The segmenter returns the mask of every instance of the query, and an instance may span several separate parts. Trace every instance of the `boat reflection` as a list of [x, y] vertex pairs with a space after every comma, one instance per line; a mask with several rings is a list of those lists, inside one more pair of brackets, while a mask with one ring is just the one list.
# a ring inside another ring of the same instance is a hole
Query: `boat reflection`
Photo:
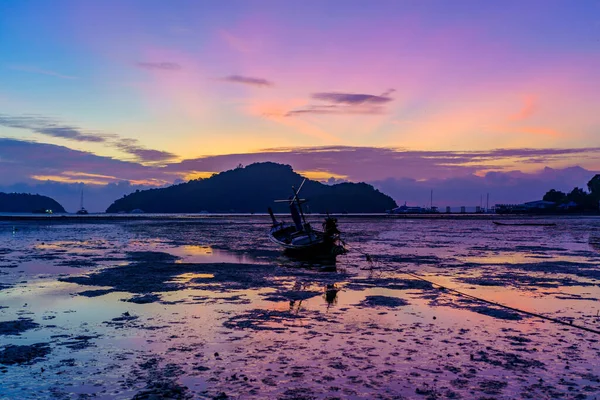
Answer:
[[340, 289], [338, 289], [335, 283], [333, 284], [327, 284], [325, 288], [323, 296], [327, 303], [327, 309], [328, 309], [332, 306], [336, 305], [338, 301], [338, 297], [337, 296]]

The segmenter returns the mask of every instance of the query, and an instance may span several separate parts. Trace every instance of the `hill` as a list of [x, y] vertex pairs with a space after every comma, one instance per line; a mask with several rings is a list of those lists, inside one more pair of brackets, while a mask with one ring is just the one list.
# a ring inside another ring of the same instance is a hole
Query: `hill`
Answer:
[[47, 210], [51, 210], [55, 213], [64, 213], [65, 211], [63, 207], [55, 200], [47, 196], [18, 193], [0, 193], [0, 212], [24, 213], [39, 212]]
[[[107, 213], [126, 212], [138, 209], [151, 213], [192, 213], [204, 211], [213, 212], [266, 212], [268, 207], [272, 207], [275, 212], [289, 212], [286, 203], [273, 203], [274, 199], [286, 199], [293, 195], [291, 185], [298, 187], [304, 178], [292, 170], [291, 166], [267, 162], [254, 164], [244, 167], [222, 172], [206, 179], [195, 180], [169, 187], [135, 192], [116, 201], [107, 209]], [[395, 200], [364, 183], [344, 183], [329, 185], [307, 179], [301, 191], [301, 197], [309, 199], [308, 207], [311, 212], [339, 212], [362, 213], [383, 212], [396, 206]]]

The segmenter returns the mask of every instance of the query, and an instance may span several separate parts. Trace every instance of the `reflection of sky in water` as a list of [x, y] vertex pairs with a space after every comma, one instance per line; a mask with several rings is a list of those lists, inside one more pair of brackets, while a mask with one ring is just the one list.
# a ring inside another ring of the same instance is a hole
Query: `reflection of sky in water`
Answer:
[[184, 245], [179, 247], [169, 248], [164, 250], [170, 253], [181, 258], [175, 262], [179, 263], [251, 263], [255, 262], [253, 258], [247, 255], [240, 255], [218, 249], [214, 249], [209, 246]]
[[[20, 336], [2, 336], [2, 344], [52, 343], [52, 355], [33, 367], [11, 367], [2, 379], [10, 384], [2, 388], [10, 398], [22, 394], [25, 386], [32, 393], [54, 387], [69, 393], [97, 393], [99, 398], [130, 398], [145, 382], [123, 389], [119, 383], [137, 364], [157, 355], [163, 363], [181, 364], [185, 373], [178, 379], [198, 392], [210, 387], [231, 391], [225, 379], [209, 381], [226, 364], [228, 374], [243, 371], [257, 380], [264, 398], [276, 398], [288, 386], [322, 387], [313, 382], [320, 377], [305, 371], [305, 380], [289, 376], [291, 366], [319, 366], [318, 375], [329, 374], [334, 379], [326, 385], [360, 390], [356, 396], [366, 396], [390, 388], [411, 398], [418, 383], [431, 382], [432, 376], [417, 368], [432, 369], [445, 364], [440, 355], [460, 353], [451, 365], [463, 366], [472, 362], [468, 355], [489, 347], [515, 351], [502, 337], [511, 334], [528, 336], [541, 351], [526, 355], [545, 362], [546, 368], [528, 376], [476, 363], [482, 377], [510, 380], [504, 395], [520, 395], [520, 379], [533, 384], [540, 378], [555, 384], [560, 377], [587, 384], [581, 376], [565, 375], [563, 350], [575, 343], [581, 352], [572, 370], [600, 374], [589, 337], [556, 325], [527, 318], [520, 321], [500, 320], [462, 308], [447, 306], [461, 300], [448, 294], [434, 293], [443, 305], [434, 306], [420, 289], [400, 290], [365, 285], [360, 289], [352, 289], [353, 279], [407, 278], [398, 271], [405, 267], [434, 281], [494, 301], [558, 317], [571, 317], [581, 324], [600, 324], [593, 317], [598, 311], [599, 286], [567, 286], [547, 287], [524, 284], [517, 287], [485, 286], [460, 282], [461, 277], [490, 277], [507, 272], [537, 277], [569, 277], [576, 282], [592, 283], [592, 279], [558, 271], [547, 272], [519, 270], [517, 265], [559, 260], [594, 267], [600, 259], [589, 233], [595, 229], [595, 219], [560, 221], [555, 229], [497, 229], [488, 221], [431, 221], [351, 219], [339, 218], [348, 242], [375, 257], [375, 265], [370, 265], [360, 253], [352, 252], [338, 259], [338, 271], [347, 271], [349, 275], [333, 275], [329, 281], [312, 282], [309, 278], [274, 277], [290, 290], [316, 293], [302, 301], [267, 301], [277, 291], [271, 288], [211, 292], [189, 282], [195, 278], [213, 278], [214, 274], [198, 273], [174, 274], [171, 281], [187, 286], [183, 290], [159, 293], [163, 303], [137, 304], [121, 301], [133, 297], [131, 293], [115, 292], [95, 297], [80, 296], [76, 293], [107, 288], [58, 282], [50, 277], [34, 279], [34, 275], [80, 274], [102, 267], [127, 264], [125, 257], [127, 251], [163, 251], [179, 257], [178, 263], [253, 263], [253, 251], [272, 251], [271, 261], [280, 258], [278, 251], [266, 241], [264, 220], [178, 223], [170, 221], [37, 226], [23, 223], [15, 236], [0, 228], [3, 245], [2, 263], [17, 264], [17, 268], [0, 268], [0, 279], [17, 284], [0, 292], [0, 321], [26, 316], [46, 327], [25, 332]], [[263, 321], [264, 328], [286, 328], [283, 332], [226, 329], [222, 322], [256, 309], [288, 312], [301, 318]], [[409, 305], [396, 308], [356, 306], [368, 296], [398, 297], [408, 301]], [[90, 340], [94, 346], [74, 351], [60, 344], [68, 340], [55, 335], [101, 335]], [[270, 388], [260, 384], [267, 368], [281, 372], [278, 387]], [[126, 311], [138, 317], [121, 328], [105, 324]], [[60, 263], [86, 254], [97, 266], [73, 267]], [[370, 391], [359, 384], [347, 382], [349, 374], [370, 378], [377, 389]], [[327, 368], [332, 359], [351, 366], [347, 372]], [[336, 285], [335, 301], [327, 302], [326, 283]], [[457, 377], [445, 372], [432, 375], [442, 383]], [[61, 360], [75, 358], [76, 367], [56, 367]], [[380, 372], [390, 369], [396, 371], [393, 379], [384, 381]], [[212, 369], [202, 375], [194, 371], [195, 363]], [[355, 364], [351, 356], [373, 355]], [[39, 380], [39, 367], [52, 371]], [[557, 336], [567, 341], [562, 347], [555, 347]], [[411, 385], [404, 378], [411, 371], [420, 373], [411, 377]], [[280, 357], [290, 357], [287, 366], [280, 363]], [[225, 360], [217, 361], [213, 352], [219, 352]], [[189, 351], [171, 350], [191, 346]], [[56, 258], [38, 258], [52, 253]], [[466, 398], [471, 394], [467, 390], [460, 393]], [[470, 385], [477, 388], [478, 377]], [[508, 268], [498, 264], [515, 264]]]

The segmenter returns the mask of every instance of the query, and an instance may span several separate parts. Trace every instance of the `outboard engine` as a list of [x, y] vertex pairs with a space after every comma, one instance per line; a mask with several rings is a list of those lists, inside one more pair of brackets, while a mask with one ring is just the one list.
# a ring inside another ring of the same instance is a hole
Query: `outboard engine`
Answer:
[[337, 219], [332, 217], [327, 217], [324, 222], [323, 225], [323, 229], [326, 236], [331, 237], [332, 237], [341, 233], [338, 228], [337, 225]]

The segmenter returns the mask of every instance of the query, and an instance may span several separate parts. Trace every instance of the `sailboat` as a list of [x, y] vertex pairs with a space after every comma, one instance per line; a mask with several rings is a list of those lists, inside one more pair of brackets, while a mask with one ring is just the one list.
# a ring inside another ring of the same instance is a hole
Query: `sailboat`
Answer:
[[78, 215], [87, 215], [88, 213], [88, 211], [84, 208], [83, 203], [83, 190], [82, 188], [81, 192], [80, 209], [75, 213]]
[[292, 186], [294, 196], [287, 200], [276, 200], [276, 202], [288, 202], [293, 223], [289, 223], [277, 221], [270, 206], [268, 210], [272, 220], [272, 226], [269, 232], [269, 240], [283, 248], [286, 254], [298, 257], [323, 257], [334, 258], [338, 255], [343, 254], [347, 251], [340, 237], [340, 232], [337, 227], [337, 219], [329, 216], [324, 221], [322, 230], [314, 228], [306, 221], [302, 206], [307, 200], [298, 198], [298, 194], [307, 179], [305, 179], [297, 190]]

